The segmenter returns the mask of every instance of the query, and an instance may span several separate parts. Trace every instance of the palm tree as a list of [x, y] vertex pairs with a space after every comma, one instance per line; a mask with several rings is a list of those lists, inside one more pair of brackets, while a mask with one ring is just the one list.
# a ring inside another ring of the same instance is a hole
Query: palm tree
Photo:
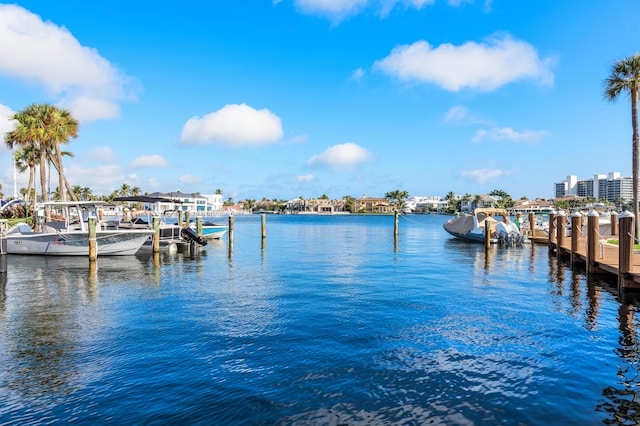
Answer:
[[125, 182], [126, 183], [123, 183], [119, 191], [119, 195], [122, 196], [126, 196], [130, 195], [131, 188], [130, 185]]
[[640, 223], [639, 225], [640, 214], [638, 201], [639, 179], [640, 149], [640, 139], [638, 127], [638, 105], [640, 86], [640, 53], [627, 57], [614, 63], [611, 68], [611, 73], [605, 81], [604, 88], [604, 96], [607, 101], [615, 101], [622, 92], [627, 92], [631, 99], [632, 133], [632, 179], [633, 201], [633, 208], [635, 215], [635, 239], [640, 238]]
[[473, 204], [474, 208], [477, 208], [480, 203], [481, 202], [483, 201], [483, 197], [479, 194], [476, 194], [473, 198]]
[[14, 152], [14, 157], [19, 171], [24, 172], [28, 167], [29, 171], [29, 181], [24, 200], [28, 203], [33, 192], [35, 180], [35, 171], [36, 167], [39, 163], [40, 152], [38, 147], [33, 144], [25, 144]]
[[400, 211], [403, 209], [406, 199], [410, 197], [407, 191], [394, 190], [389, 192], [385, 193], [385, 198], [393, 203], [396, 211]]
[[[40, 156], [40, 179], [43, 201], [48, 201], [47, 182], [45, 163], [50, 160], [58, 172], [60, 187], [67, 189], [75, 200], [76, 199], [64, 174], [64, 169], [62, 163], [62, 157], [63, 153], [60, 148], [61, 144], [68, 142], [70, 138], [77, 138], [78, 123], [71, 115], [69, 111], [47, 104], [32, 104], [11, 117], [18, 122], [14, 130], [5, 134], [5, 142], [11, 149], [16, 145], [22, 146], [31, 144], [38, 147]], [[65, 190], [61, 191], [62, 199], [66, 200]], [[46, 209], [47, 220], [50, 216], [48, 209]]]

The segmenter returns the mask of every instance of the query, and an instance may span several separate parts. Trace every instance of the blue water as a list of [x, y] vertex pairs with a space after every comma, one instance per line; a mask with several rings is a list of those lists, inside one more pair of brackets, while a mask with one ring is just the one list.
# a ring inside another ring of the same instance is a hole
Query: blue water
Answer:
[[96, 270], [84, 259], [8, 256], [8, 271], [0, 280], [0, 425], [48, 424], [358, 425], [421, 424], [472, 425], [544, 425], [635, 424], [639, 422], [638, 303], [630, 292], [620, 296], [610, 284], [574, 271], [551, 255], [544, 246], [491, 247], [488, 257], [481, 245], [454, 240], [441, 228], [446, 216], [401, 216], [398, 242], [394, 241], [392, 216], [267, 216], [266, 241], [260, 239], [260, 216], [236, 217], [233, 249], [229, 250], [227, 238], [211, 243], [201, 252], [99, 259]]

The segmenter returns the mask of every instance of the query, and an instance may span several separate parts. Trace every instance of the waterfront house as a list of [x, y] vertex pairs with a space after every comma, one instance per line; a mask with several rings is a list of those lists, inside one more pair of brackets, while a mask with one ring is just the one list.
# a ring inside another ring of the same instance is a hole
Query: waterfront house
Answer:
[[299, 198], [297, 198], [286, 203], [286, 212], [290, 214], [327, 214], [346, 213], [346, 201], [343, 199], [339, 200], [319, 199], [314, 199], [306, 200]]
[[495, 198], [487, 194], [480, 194], [476, 200], [476, 196], [472, 196], [469, 200], [465, 200], [461, 201], [461, 205], [460, 209], [464, 212], [472, 212], [476, 208], [482, 208], [495, 207], [498, 200]]
[[363, 196], [364, 197], [354, 200], [354, 212], [361, 213], [392, 213], [394, 210], [394, 206], [385, 198], [379, 198]]

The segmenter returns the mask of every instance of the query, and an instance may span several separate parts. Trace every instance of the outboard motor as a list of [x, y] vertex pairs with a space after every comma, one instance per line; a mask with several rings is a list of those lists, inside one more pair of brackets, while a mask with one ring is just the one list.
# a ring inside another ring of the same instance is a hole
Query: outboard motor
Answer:
[[207, 246], [207, 240], [199, 235], [192, 229], [188, 227], [183, 227], [180, 232], [181, 237], [187, 241], [192, 244], [198, 244], [202, 246]]

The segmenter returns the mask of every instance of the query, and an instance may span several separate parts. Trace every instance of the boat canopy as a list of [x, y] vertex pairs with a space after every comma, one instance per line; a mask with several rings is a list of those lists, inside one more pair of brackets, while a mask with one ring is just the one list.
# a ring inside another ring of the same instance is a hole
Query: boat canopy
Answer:
[[180, 200], [176, 200], [168, 198], [157, 197], [143, 196], [124, 196], [118, 197], [113, 198], [113, 201], [128, 202], [157, 203], [157, 202], [168, 203], [172, 203], [181, 204], [184, 202]]

